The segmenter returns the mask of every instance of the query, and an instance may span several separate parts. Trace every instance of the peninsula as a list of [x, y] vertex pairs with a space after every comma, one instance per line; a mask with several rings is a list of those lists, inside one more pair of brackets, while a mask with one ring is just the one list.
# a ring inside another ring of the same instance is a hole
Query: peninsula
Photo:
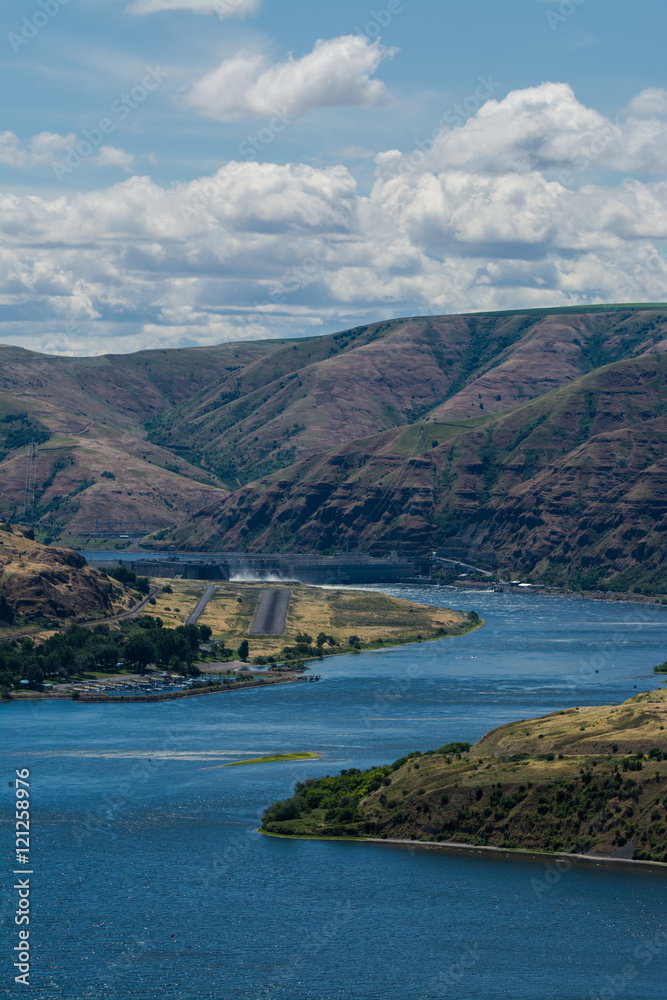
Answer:
[[[221, 581], [209, 586], [200, 581], [138, 577], [122, 566], [105, 571], [90, 568], [75, 551], [47, 547], [8, 527], [0, 532], [0, 690], [3, 698], [74, 697], [81, 701], [146, 700], [164, 700], [316, 678], [313, 674], [304, 675], [307, 661], [320, 661], [326, 656], [462, 635], [484, 624], [477, 613], [419, 604], [373, 591], [319, 588], [301, 584], [275, 585], [268, 592], [264, 584]], [[280, 604], [280, 615], [262, 619], [265, 595], [272, 594]]]
[[350, 769], [339, 774], [300, 783], [291, 799], [274, 803], [264, 814], [262, 832], [289, 836], [376, 839], [467, 845], [542, 852], [584, 854], [601, 857], [667, 862], [667, 689], [639, 694], [618, 706], [571, 708], [536, 719], [511, 723], [490, 731], [475, 745], [459, 741], [425, 753], [414, 752], [389, 765], [364, 770]]

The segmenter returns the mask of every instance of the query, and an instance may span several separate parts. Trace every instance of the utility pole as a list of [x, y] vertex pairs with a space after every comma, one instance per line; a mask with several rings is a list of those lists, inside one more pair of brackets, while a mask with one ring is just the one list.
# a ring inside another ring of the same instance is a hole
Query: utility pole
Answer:
[[36, 481], [37, 463], [37, 452], [35, 443], [33, 439], [28, 447], [26, 462], [26, 468], [24, 494], [24, 516], [27, 521], [32, 521], [34, 514], [34, 505]]

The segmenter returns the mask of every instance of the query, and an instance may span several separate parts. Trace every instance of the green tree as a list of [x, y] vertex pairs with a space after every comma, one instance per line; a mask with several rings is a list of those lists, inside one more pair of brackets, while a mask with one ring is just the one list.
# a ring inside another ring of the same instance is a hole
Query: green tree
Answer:
[[177, 655], [173, 655], [169, 660], [169, 664], [168, 664], [170, 671], [178, 673], [185, 675], [185, 668], [181, 660]]
[[0, 594], [0, 625], [12, 625], [14, 620], [14, 612], [7, 603], [6, 598], [4, 594]]
[[240, 644], [237, 651], [239, 657], [243, 662], [247, 661], [249, 654], [249, 645], [248, 640], [244, 639]]
[[138, 669], [140, 673], [145, 673], [147, 665], [156, 659], [156, 651], [154, 646], [150, 639], [142, 632], [138, 632], [131, 635], [124, 648], [124, 654], [126, 662], [130, 665]]
[[95, 659], [91, 650], [81, 649], [74, 654], [74, 666], [77, 674], [82, 678], [86, 671], [90, 671], [95, 669]]
[[104, 671], [110, 671], [114, 669], [119, 657], [119, 651], [117, 647], [114, 643], [109, 642], [92, 647], [91, 651], [98, 668]]

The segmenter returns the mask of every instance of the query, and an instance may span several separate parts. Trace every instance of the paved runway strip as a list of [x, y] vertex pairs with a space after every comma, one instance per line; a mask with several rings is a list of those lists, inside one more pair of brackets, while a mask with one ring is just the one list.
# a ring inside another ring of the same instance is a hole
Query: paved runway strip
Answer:
[[287, 612], [291, 596], [291, 590], [284, 588], [262, 590], [260, 602], [249, 630], [249, 635], [283, 635], [285, 630]]
[[188, 617], [185, 624], [195, 624], [204, 610], [208, 602], [215, 591], [215, 586], [208, 585], [203, 594], [199, 600], [193, 611]]

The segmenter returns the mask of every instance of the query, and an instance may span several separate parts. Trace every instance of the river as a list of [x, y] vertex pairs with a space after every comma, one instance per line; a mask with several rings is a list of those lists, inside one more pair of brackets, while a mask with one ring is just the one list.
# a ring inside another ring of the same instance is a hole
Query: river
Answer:
[[[31, 771], [32, 997], [42, 1000], [99, 1000], [397, 1000], [589, 1000], [665, 1000], [667, 946], [665, 908], [667, 869], [584, 863], [558, 867], [546, 859], [470, 855], [394, 845], [279, 840], [256, 834], [263, 808], [290, 794], [296, 780], [394, 760], [410, 750], [433, 748], [451, 740], [475, 740], [498, 724], [575, 705], [614, 703], [660, 684], [651, 667], [666, 659], [667, 608], [563, 597], [455, 591], [447, 588], [390, 586], [374, 588], [422, 602], [478, 610], [487, 626], [461, 638], [329, 658], [317, 666], [321, 682], [148, 704], [12, 703], [1, 706], [7, 806], [2, 815], [3, 856], [12, 863], [9, 811], [14, 791], [6, 786], [16, 767]], [[320, 760], [220, 768], [226, 761], [290, 750], [320, 751]], [[10, 940], [3, 953], [4, 981], [14, 989]], [[10, 884], [2, 917], [11, 924], [14, 899]]]

